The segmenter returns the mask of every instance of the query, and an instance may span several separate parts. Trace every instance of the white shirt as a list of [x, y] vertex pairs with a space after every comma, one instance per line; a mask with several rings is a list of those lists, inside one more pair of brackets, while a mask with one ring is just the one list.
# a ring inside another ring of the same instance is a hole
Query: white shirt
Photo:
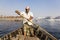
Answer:
[[[25, 17], [23, 21], [23, 23], [29, 22], [27, 23], [30, 25], [32, 25], [32, 23], [26, 20], [30, 18], [31, 15], [33, 18], [33, 14], [34, 13], [30, 12], [28, 14], [25, 12], [21, 12], [21, 16], [22, 15]], [[31, 19], [30, 21], [32, 21]]]

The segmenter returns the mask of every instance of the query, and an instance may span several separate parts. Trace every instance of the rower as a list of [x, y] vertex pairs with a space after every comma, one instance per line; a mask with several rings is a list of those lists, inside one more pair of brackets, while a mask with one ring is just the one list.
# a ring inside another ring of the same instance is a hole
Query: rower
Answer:
[[[28, 24], [30, 27], [28, 27], [24, 25], [24, 34], [25, 38], [27, 36], [25, 35], [30, 36], [30, 32], [33, 36], [34, 34], [33, 29], [31, 27], [33, 25], [32, 22], [31, 24], [33, 18], [33, 14], [34, 13], [30, 12], [30, 7], [28, 5], [25, 9], [25, 12], [18, 12], [18, 10], [14, 11], [19, 15], [25, 16], [24, 17], [23, 24]], [[29, 21], [27, 21], [28, 19]], [[29, 22], [30, 20], [31, 22]]]

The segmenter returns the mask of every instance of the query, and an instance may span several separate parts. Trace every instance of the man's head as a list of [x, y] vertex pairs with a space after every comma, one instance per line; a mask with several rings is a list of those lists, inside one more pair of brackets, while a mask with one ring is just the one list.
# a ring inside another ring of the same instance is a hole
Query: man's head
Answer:
[[30, 7], [28, 6], [26, 6], [25, 11], [27, 14], [30, 10]]

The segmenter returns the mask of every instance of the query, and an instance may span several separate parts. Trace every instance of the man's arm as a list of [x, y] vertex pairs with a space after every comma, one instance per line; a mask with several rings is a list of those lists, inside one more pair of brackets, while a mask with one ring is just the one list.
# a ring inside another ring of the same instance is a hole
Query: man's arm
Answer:
[[29, 20], [32, 20], [33, 18], [33, 13], [31, 11]]

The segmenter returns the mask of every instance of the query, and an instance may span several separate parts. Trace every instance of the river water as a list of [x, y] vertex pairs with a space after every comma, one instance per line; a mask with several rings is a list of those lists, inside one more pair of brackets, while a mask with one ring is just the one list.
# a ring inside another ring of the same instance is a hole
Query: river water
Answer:
[[17, 29], [23, 26], [22, 21], [12, 21], [0, 20], [0, 37], [4, 35]]
[[[0, 20], [0, 37], [5, 35], [6, 34], [15, 30], [22, 27], [23, 25], [22, 21], [10, 21], [6, 20], [8, 21], [4, 20]], [[60, 34], [59, 36], [60, 32], [59, 33], [57, 32], [47, 31], [49, 32], [53, 35], [58, 38], [60, 38]], [[45, 29], [48, 30], [50, 29]]]

